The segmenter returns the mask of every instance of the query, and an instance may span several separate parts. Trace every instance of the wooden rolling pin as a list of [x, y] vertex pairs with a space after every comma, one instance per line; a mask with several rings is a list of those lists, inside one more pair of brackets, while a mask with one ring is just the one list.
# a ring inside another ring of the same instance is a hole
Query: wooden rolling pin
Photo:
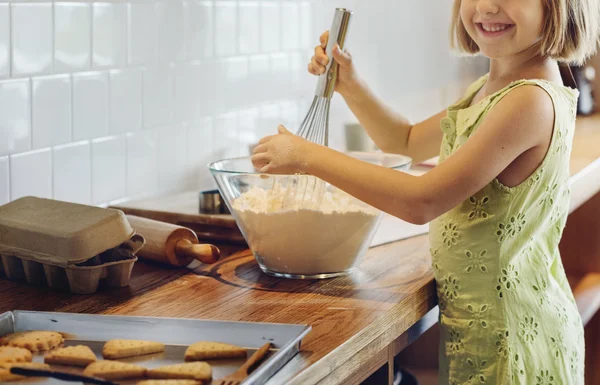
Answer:
[[187, 228], [145, 218], [130, 215], [126, 215], [127, 219], [134, 230], [145, 238], [146, 242], [144, 246], [137, 254], [139, 257], [173, 265], [179, 267], [186, 266], [194, 260], [198, 260], [206, 264], [210, 264], [214, 263], [219, 259], [220, 251], [216, 246], [208, 244], [199, 244], [196, 234], [191, 230]]

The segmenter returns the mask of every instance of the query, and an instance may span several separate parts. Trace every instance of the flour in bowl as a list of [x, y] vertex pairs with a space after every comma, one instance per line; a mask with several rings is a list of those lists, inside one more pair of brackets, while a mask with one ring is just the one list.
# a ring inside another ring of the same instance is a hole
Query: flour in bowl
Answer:
[[297, 195], [294, 202], [290, 205], [294, 209], [282, 209], [282, 203], [287, 196], [285, 188], [267, 189], [253, 187], [233, 201], [234, 212], [252, 250], [260, 263], [271, 271], [295, 275], [310, 275], [342, 272], [352, 267], [368, 248], [380, 217], [380, 211], [364, 204], [340, 190], [326, 191], [313, 208], [305, 208], [307, 202], [315, 202], [317, 197]]

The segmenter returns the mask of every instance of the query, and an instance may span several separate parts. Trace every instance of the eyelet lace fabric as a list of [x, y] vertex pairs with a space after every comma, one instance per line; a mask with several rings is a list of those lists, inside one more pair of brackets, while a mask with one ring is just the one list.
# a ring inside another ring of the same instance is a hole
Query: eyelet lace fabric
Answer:
[[462, 100], [450, 107], [440, 127], [444, 134], [440, 152], [441, 162], [463, 145], [484, 121], [488, 112], [513, 89], [523, 86], [537, 86], [545, 90], [554, 103], [555, 123], [550, 148], [540, 166], [518, 186], [508, 187], [496, 179], [462, 203], [430, 223], [430, 238], [433, 270], [436, 279], [440, 311], [441, 340], [440, 347], [440, 384], [490, 384], [583, 385], [584, 352], [583, 327], [560, 258], [558, 244], [566, 221], [570, 196], [569, 185], [569, 159], [574, 128], [578, 91], [542, 80], [520, 80], [472, 105], [470, 101], [487, 80], [487, 75], [471, 85]]

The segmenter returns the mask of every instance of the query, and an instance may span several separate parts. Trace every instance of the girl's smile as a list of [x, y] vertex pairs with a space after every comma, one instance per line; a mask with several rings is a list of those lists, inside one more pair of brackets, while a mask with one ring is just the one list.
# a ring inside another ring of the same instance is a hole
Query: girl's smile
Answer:
[[478, 32], [482, 38], [491, 39], [500, 37], [512, 32], [515, 28], [515, 24], [501, 23], [481, 22], [483, 23], [475, 23]]

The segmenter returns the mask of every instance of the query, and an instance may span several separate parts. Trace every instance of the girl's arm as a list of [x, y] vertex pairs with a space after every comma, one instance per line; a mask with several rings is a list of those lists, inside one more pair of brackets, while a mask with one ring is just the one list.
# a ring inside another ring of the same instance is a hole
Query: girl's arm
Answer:
[[442, 111], [426, 120], [417, 124], [412, 124], [404, 117], [388, 108], [364, 83], [360, 82], [354, 86], [354, 91], [343, 96], [346, 103], [378, 147], [384, 152], [407, 155], [413, 159], [416, 164], [438, 155], [443, 134], [440, 128], [440, 121], [446, 114], [446, 110]]
[[256, 148], [253, 163], [264, 172], [280, 173], [303, 172], [317, 176], [369, 204], [399, 218], [412, 223], [422, 224], [430, 221], [467, 199], [495, 178], [516, 159], [526, 151], [533, 150], [540, 154], [532, 171], [537, 167], [544, 157], [552, 135], [554, 117], [553, 104], [547, 93], [539, 87], [525, 86], [516, 89], [501, 100], [488, 114], [477, 130], [464, 145], [439, 165], [424, 175], [418, 177], [379, 166], [366, 163], [331, 149], [313, 144], [288, 133], [264, 138]]
[[[333, 51], [333, 57], [339, 64], [344, 82], [338, 86], [338, 91], [354, 114], [378, 147], [384, 152], [401, 154], [410, 156], [416, 164], [438, 155], [442, 137], [442, 133], [439, 126], [441, 119], [446, 115], [445, 110], [418, 124], [412, 124], [404, 117], [388, 108], [369, 88], [364, 81], [358, 78], [353, 67], [350, 55], [339, 50], [337, 44]], [[321, 59], [327, 62], [327, 57], [323, 55], [317, 56], [315, 60]]]

